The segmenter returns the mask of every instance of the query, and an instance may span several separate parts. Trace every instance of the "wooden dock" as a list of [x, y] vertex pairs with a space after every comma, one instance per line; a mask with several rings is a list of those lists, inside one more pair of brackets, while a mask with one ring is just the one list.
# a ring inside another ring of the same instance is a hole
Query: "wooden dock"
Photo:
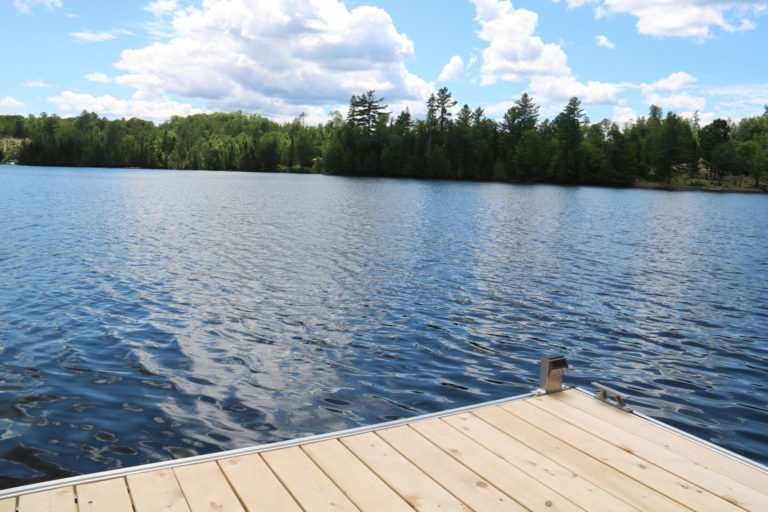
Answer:
[[226, 452], [218, 458], [193, 459], [65, 480], [41, 490], [33, 486], [3, 491], [0, 495], [0, 512], [265, 511], [479, 511], [572, 510], [617, 512], [624, 511], [768, 511], [768, 474], [764, 467], [746, 461], [671, 429], [613, 407], [574, 389], [562, 392], [486, 405], [379, 427], [254, 448], [249, 452]]

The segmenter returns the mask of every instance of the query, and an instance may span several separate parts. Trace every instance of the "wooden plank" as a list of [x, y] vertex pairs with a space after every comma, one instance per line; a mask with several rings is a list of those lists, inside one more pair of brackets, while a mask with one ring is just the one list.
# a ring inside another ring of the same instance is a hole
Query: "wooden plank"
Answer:
[[180, 486], [172, 470], [166, 469], [128, 475], [126, 479], [136, 512], [189, 512], [189, 508]]
[[559, 438], [578, 449], [655, 489], [678, 502], [696, 510], [736, 511], [741, 509], [691, 482], [677, 476], [576, 426], [563, 421], [556, 416], [526, 401], [507, 404], [501, 407]]
[[368, 433], [342, 438], [338, 440], [376, 473], [408, 503], [419, 512], [471, 512], [471, 510], [385, 442], [373, 433]]
[[47, 491], [19, 496], [18, 501], [18, 506], [19, 512], [77, 512], [74, 487], [65, 487]]
[[298, 446], [265, 452], [261, 455], [265, 461], [298, 503], [307, 511], [357, 511], [358, 509], [335, 485], [324, 473]]
[[301, 512], [301, 509], [290, 494], [258, 454], [244, 456], [219, 460], [219, 465], [243, 504], [249, 512], [270, 512], [274, 511], [295, 512]]
[[525, 509], [490, 483], [448, 455], [409, 426], [402, 426], [378, 431], [377, 435], [382, 438], [394, 448], [433, 479], [447, 489], [464, 503], [475, 510], [492, 511], [524, 511]]
[[[466, 413], [459, 415], [443, 418], [443, 421], [475, 440], [486, 448], [516, 467], [550, 488], [558, 492], [582, 508], [594, 512], [629, 512], [637, 509], [568, 469], [517, 440], [474, 415]], [[551, 447], [547, 443], [546, 448]]]
[[188, 506], [192, 512], [207, 512], [212, 511], [243, 512], [244, 510], [235, 494], [216, 462], [207, 462], [174, 468], [173, 471], [185, 496]]
[[528, 423], [521, 418], [513, 415], [500, 407], [491, 407], [473, 411], [472, 414], [545, 456], [554, 459], [559, 464], [627, 503], [641, 510], [679, 512], [691, 510], [606, 464], [584, 453], [564, 442], [560, 439]]
[[413, 508], [407, 503], [353, 454], [337, 440], [330, 440], [325, 442], [313, 443], [301, 447], [309, 456], [353, 502], [359, 508], [367, 512], [413, 512]]
[[579, 511], [584, 510], [550, 488], [541, 483], [480, 444], [470, 439], [447, 423], [439, 420], [414, 423], [411, 427], [435, 445], [489, 482], [524, 507], [530, 510], [544, 509], [554, 511], [568, 510]]
[[540, 396], [527, 402], [549, 412], [566, 421], [601, 438], [619, 448], [645, 460], [668, 472], [691, 482], [728, 502], [747, 510], [758, 511], [768, 511], [768, 496], [693, 461], [613, 425], [566, 403], [551, 399], [543, 401]]
[[8, 498], [0, 500], [0, 512], [16, 512], [16, 505], [17, 501], [15, 497], [13, 498]]
[[567, 391], [551, 395], [553, 399], [569, 404], [592, 415], [635, 435], [659, 445], [675, 453], [686, 457], [701, 465], [725, 475], [746, 485], [759, 492], [768, 493], [768, 473], [760, 471], [742, 462], [662, 427], [646, 421], [638, 421], [637, 417], [576, 391]]
[[112, 478], [114, 479], [104, 480], [86, 484], [78, 485], [75, 488], [77, 499], [79, 512], [133, 512], [133, 508], [126, 484], [124, 478]]

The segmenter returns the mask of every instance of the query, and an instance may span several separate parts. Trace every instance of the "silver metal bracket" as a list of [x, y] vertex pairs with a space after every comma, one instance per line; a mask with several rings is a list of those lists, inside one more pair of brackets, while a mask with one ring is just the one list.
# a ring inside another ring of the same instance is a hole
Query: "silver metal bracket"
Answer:
[[544, 356], [541, 360], [539, 386], [540, 393], [545, 394], [555, 393], [563, 390], [563, 377], [568, 365], [566, 358], [560, 354], [553, 356]]
[[[599, 392], [596, 396], [596, 398], [612, 406], [627, 412], [632, 412], [632, 409], [626, 405], [626, 400], [630, 397], [623, 393], [593, 381], [591, 384], [597, 388], [598, 388]], [[609, 395], [613, 395], [610, 398]]]

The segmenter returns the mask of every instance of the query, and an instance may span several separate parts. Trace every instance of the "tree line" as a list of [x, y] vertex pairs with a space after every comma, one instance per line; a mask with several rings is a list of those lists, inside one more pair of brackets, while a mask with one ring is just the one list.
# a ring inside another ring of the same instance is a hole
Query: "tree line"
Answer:
[[608, 120], [592, 123], [584, 113], [580, 100], [574, 96], [554, 119], [540, 119], [538, 104], [525, 92], [498, 121], [488, 117], [482, 108], [460, 107], [447, 88], [442, 88], [427, 99], [425, 119], [415, 119], [407, 109], [395, 115], [373, 90], [351, 97], [346, 117], [336, 110], [325, 124], [308, 125], [304, 113], [288, 123], [277, 123], [258, 115], [239, 112], [176, 116], [161, 124], [136, 118], [110, 120], [88, 111], [68, 119], [43, 113], [39, 116], [0, 116], [0, 138], [16, 138], [20, 145], [0, 145], [0, 161], [12, 160], [29, 165], [231, 170], [273, 172], [310, 172], [346, 175], [482, 180], [625, 186], [641, 180], [669, 183], [695, 182], [704, 179], [722, 183], [728, 177], [746, 178], [756, 187], [768, 172], [768, 105], [763, 114], [733, 122], [719, 118], [702, 127], [697, 116], [690, 120], [652, 105], [648, 114], [622, 126]]

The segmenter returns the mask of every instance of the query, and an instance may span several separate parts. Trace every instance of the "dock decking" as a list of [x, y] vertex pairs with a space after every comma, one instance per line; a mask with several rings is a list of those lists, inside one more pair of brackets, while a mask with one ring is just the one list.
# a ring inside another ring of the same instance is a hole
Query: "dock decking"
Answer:
[[0, 499], [0, 512], [262, 511], [479, 511], [572, 510], [617, 512], [622, 511], [768, 511], [768, 473], [762, 468], [737, 459], [686, 436], [600, 402], [574, 389], [561, 392], [502, 403], [439, 417], [417, 418], [406, 424], [285, 447], [261, 446], [253, 453], [158, 469], [137, 468], [136, 472], [66, 485], [61, 487]]

